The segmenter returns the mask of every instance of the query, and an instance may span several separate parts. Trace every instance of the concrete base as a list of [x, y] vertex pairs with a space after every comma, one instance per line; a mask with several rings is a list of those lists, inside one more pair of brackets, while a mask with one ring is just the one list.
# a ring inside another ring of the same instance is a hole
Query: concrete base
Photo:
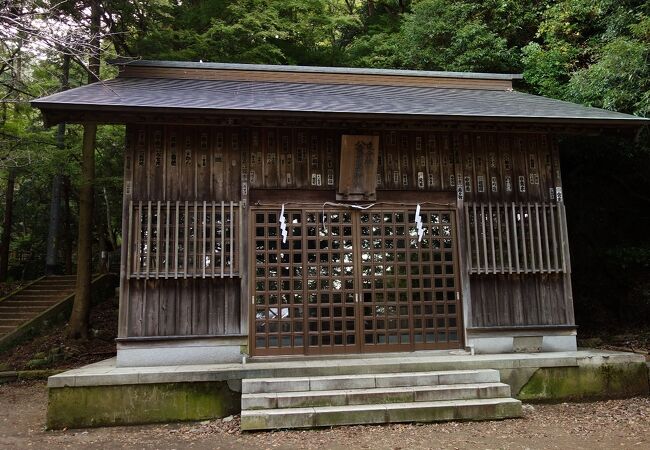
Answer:
[[[370, 357], [317, 359], [299, 358], [277, 362], [271, 360], [265, 362], [147, 367], [117, 367], [115, 358], [53, 376], [48, 379], [50, 398], [48, 409], [48, 426], [55, 428], [191, 420], [221, 417], [232, 413], [230, 399], [239, 398], [242, 379], [284, 377], [301, 377], [482, 369], [498, 369], [502, 382], [510, 385], [513, 397], [530, 401], [564, 401], [573, 399], [610, 398], [649, 394], [648, 367], [642, 355], [618, 352], [583, 350], [574, 352], [522, 353], [487, 355], [471, 355], [460, 352], [425, 352], [390, 354], [380, 357]], [[106, 400], [102, 401], [103, 393], [107, 394]]]
[[49, 390], [47, 421], [47, 429], [74, 428], [113, 425], [139, 424], [161, 422], [194, 421], [235, 414], [240, 410], [240, 394], [230, 391], [226, 381], [221, 382], [165, 383], [104, 386], [69, 387]]
[[141, 367], [229, 363], [237, 363], [242, 361], [242, 349], [246, 344], [246, 337], [220, 337], [220, 338], [168, 340], [119, 341], [117, 345], [117, 354], [116, 367]]
[[468, 330], [467, 337], [468, 346], [473, 349], [476, 354], [523, 353], [554, 352], [569, 352], [577, 350], [576, 330], [572, 330], [555, 332], [545, 331], [533, 332], [535, 331], [518, 331], [520, 332], [507, 331], [501, 332], [497, 331], [476, 333]]

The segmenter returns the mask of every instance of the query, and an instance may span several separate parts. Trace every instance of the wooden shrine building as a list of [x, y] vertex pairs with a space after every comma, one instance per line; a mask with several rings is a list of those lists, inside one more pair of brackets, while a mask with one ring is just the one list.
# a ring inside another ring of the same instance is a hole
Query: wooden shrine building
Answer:
[[35, 100], [48, 123], [125, 124], [123, 235], [117, 365], [123, 366], [161, 365], [241, 361], [242, 356], [311, 355], [469, 348], [480, 353], [576, 350], [576, 333], [571, 288], [571, 268], [558, 146], [559, 135], [635, 131], [646, 119], [515, 92], [512, 85], [519, 75], [145, 61], [118, 63], [119, 77]]

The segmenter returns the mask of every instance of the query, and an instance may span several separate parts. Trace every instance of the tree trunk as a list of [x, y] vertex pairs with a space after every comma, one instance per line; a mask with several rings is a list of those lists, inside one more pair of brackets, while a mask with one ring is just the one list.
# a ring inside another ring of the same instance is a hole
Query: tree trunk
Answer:
[[93, 189], [95, 170], [94, 160], [95, 154], [95, 142], [97, 126], [95, 123], [85, 123], [84, 130], [82, 156], [82, 165], [79, 207], [79, 221], [76, 288], [74, 302], [70, 321], [69, 336], [75, 339], [86, 339], [88, 335], [88, 327], [91, 299], [92, 259], [92, 239]]
[[65, 274], [69, 275], [73, 274], [72, 248], [71, 223], [70, 204], [70, 179], [68, 176], [64, 176], [63, 181], [63, 228], [62, 232], [63, 236], [63, 254]]
[[2, 235], [0, 239], [0, 281], [6, 281], [8, 270], [10, 244], [13, 221], [13, 202], [15, 182], [15, 171], [10, 169], [8, 174], [5, 197], [5, 205], [4, 214]]
[[90, 37], [91, 53], [89, 57], [88, 66], [89, 71], [88, 78], [88, 82], [89, 84], [100, 80], [100, 47], [101, 43], [100, 39], [101, 25], [101, 8], [99, 0], [93, 0], [91, 6], [90, 29]]
[[106, 228], [107, 238], [109, 245], [110, 251], [114, 251], [117, 248], [116, 237], [111, 225], [111, 215], [110, 204], [106, 188], [104, 186], [103, 190], [103, 194], [105, 203], [106, 213]]
[[[61, 209], [61, 175], [57, 174], [53, 178], [52, 182], [50, 212], [47, 242], [46, 265], [45, 271], [47, 275], [55, 274], [60, 272], [58, 262]], [[69, 82], [70, 64], [71, 58], [69, 54], [64, 54], [62, 62], [61, 85], [61, 91], [65, 91], [69, 89]], [[65, 136], [66, 124], [63, 122], [58, 125], [56, 140], [57, 142], [57, 148], [62, 151], [65, 147]]]
[[[85, 123], [84, 128], [81, 182], [79, 197], [79, 224], [77, 260], [77, 277], [74, 303], [70, 319], [69, 336], [76, 339], [87, 339], [91, 298], [92, 264], [92, 235], [95, 165], [95, 143], [97, 127], [96, 123]], [[93, 0], [91, 6], [90, 29], [90, 42], [92, 49], [88, 64], [89, 71], [88, 78], [88, 83], [99, 81], [100, 65], [100, 46], [101, 10], [99, 0]]]
[[374, 0], [368, 0], [367, 4], [368, 8], [368, 16], [371, 17], [374, 15], [375, 11], [375, 5]]
[[52, 183], [49, 222], [47, 241], [46, 266], [45, 272], [48, 276], [59, 272], [57, 261], [58, 251], [58, 243], [61, 203], [61, 176], [57, 174], [53, 178]]

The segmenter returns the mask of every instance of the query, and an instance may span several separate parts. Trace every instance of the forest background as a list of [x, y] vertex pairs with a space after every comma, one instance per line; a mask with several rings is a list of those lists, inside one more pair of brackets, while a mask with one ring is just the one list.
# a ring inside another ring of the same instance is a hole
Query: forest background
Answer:
[[[172, 60], [520, 73], [525, 75], [517, 90], [650, 118], [650, 3], [645, 0], [215, 0], [0, 0], [0, 219], [0, 281], [31, 279], [48, 271], [74, 273], [78, 215], [82, 128], [62, 125], [45, 130], [39, 112], [29, 106], [30, 99], [115, 75], [115, 69], [105, 62], [115, 57]], [[572, 276], [577, 322], [585, 333], [618, 331], [625, 327], [647, 327], [650, 323], [650, 134], [647, 128], [634, 137], [614, 135], [563, 139], [561, 153], [573, 271]], [[121, 222], [123, 127], [101, 126], [97, 136], [93, 252], [94, 256], [119, 247]]]

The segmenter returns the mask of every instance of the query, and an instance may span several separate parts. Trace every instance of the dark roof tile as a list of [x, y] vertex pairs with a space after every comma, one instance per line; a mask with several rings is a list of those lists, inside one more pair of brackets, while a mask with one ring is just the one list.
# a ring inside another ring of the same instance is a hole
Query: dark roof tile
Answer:
[[118, 78], [80, 87], [41, 98], [32, 102], [34, 106], [45, 109], [67, 109], [88, 110], [107, 108], [130, 110], [148, 108], [166, 108], [194, 110], [339, 113], [420, 116], [439, 116], [465, 118], [497, 118], [517, 120], [530, 119], [561, 121], [591, 121], [640, 124], [649, 120], [634, 116], [513, 91], [416, 87], [317, 84], [272, 82], [229, 81], [174, 79]]

